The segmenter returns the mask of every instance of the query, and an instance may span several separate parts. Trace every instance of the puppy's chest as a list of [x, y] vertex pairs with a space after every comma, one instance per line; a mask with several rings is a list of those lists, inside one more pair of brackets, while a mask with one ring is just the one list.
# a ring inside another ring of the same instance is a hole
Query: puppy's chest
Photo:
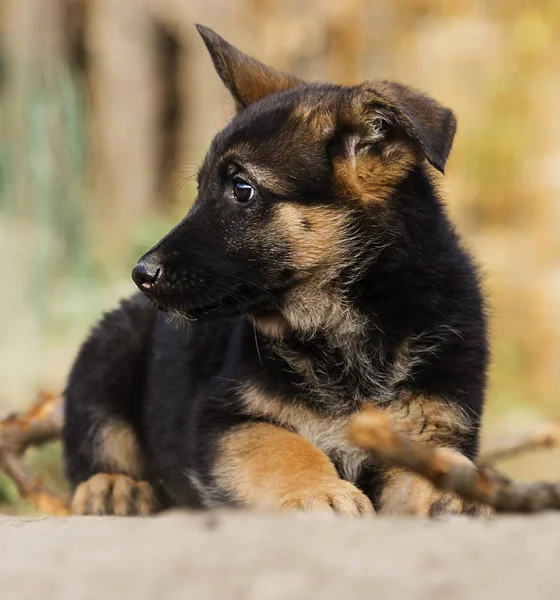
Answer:
[[331, 419], [322, 419], [318, 418], [293, 422], [290, 428], [324, 452], [333, 462], [344, 479], [352, 482], [356, 481], [367, 458], [367, 454], [348, 442], [346, 433], [349, 420], [348, 416]]
[[243, 393], [245, 405], [253, 416], [264, 418], [296, 433], [324, 452], [334, 463], [342, 477], [349, 481], [355, 481], [359, 475], [367, 459], [367, 454], [349, 442], [346, 434], [350, 416], [333, 416], [314, 410], [303, 403], [292, 400], [282, 399], [253, 388], [249, 388]]
[[392, 393], [389, 369], [386, 361], [380, 361], [366, 346], [348, 345], [352, 349], [345, 352], [343, 348], [333, 348], [325, 344], [314, 346], [298, 348], [282, 343], [277, 343], [274, 347], [275, 355], [285, 363], [285, 373], [293, 373], [298, 380], [297, 384], [298, 394], [305, 394], [309, 404], [316, 404], [327, 410], [339, 412], [343, 398], [345, 406], [351, 406], [358, 410], [364, 399], [373, 397], [381, 399], [389, 398]]

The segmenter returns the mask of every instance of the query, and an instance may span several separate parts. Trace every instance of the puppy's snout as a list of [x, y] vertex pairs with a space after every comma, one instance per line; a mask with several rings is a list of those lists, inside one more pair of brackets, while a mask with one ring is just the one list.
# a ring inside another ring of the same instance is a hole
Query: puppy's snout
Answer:
[[132, 279], [142, 291], [147, 292], [151, 290], [157, 283], [161, 281], [163, 274], [163, 266], [156, 260], [152, 258], [144, 258], [139, 261], [132, 271]]

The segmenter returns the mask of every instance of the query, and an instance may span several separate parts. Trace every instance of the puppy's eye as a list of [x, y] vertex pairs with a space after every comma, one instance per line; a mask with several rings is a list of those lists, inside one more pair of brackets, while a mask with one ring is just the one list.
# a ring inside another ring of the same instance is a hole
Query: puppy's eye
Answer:
[[233, 190], [235, 199], [240, 203], [247, 203], [253, 199], [255, 191], [253, 187], [249, 184], [242, 180], [236, 179], [233, 183]]

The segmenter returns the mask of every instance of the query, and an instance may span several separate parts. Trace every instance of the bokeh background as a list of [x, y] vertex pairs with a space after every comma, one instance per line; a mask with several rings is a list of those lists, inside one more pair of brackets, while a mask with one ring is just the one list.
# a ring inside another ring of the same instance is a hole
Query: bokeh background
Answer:
[[[460, 231], [484, 269], [492, 313], [493, 364], [484, 435], [486, 439], [560, 417], [560, 0], [550, 0], [148, 0], [0, 0], [0, 354], [0, 412], [22, 409], [33, 400], [38, 388], [60, 391], [78, 346], [101, 313], [135, 290], [128, 275], [137, 258], [186, 212], [196, 192], [191, 178], [211, 139], [232, 114], [232, 105], [192, 24], [199, 22], [211, 27], [241, 49], [274, 66], [305, 78], [352, 84], [368, 78], [389, 78], [423, 89], [458, 112], [459, 131], [441, 188]], [[537, 453], [503, 465], [507, 472], [521, 478], [560, 479], [560, 458], [550, 453]], [[58, 445], [30, 452], [29, 460], [51, 483], [63, 488]], [[7, 510], [26, 510], [9, 482], [0, 479], [0, 504]]]

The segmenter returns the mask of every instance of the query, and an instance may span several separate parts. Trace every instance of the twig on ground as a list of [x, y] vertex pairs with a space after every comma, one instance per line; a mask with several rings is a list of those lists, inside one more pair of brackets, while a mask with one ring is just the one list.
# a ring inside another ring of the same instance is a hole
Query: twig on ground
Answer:
[[49, 514], [60, 516], [70, 514], [68, 506], [64, 499], [48, 489], [42, 482], [40, 478], [33, 476], [24, 465], [22, 459], [25, 452], [30, 446], [36, 446], [60, 437], [63, 421], [62, 404], [59, 396], [44, 392], [40, 392], [38, 401], [26, 412], [22, 414], [12, 414], [0, 420], [0, 467], [14, 482], [21, 496], [30, 500], [42, 511]]
[[391, 418], [388, 413], [371, 408], [363, 411], [352, 420], [348, 432], [349, 439], [358, 446], [368, 451], [379, 461], [389, 465], [403, 467], [428, 479], [439, 489], [455, 492], [465, 500], [479, 502], [491, 506], [498, 512], [533, 512], [553, 509], [560, 510], [560, 484], [546, 483], [518, 483], [510, 480], [490, 467], [480, 467], [458, 460], [454, 460], [452, 454], [414, 441], [397, 433], [392, 429]]
[[541, 449], [560, 449], [560, 424], [553, 422], [543, 424], [529, 433], [517, 434], [499, 441], [482, 454], [478, 462], [482, 466], [494, 464], [499, 461], [505, 460], [525, 453]]

